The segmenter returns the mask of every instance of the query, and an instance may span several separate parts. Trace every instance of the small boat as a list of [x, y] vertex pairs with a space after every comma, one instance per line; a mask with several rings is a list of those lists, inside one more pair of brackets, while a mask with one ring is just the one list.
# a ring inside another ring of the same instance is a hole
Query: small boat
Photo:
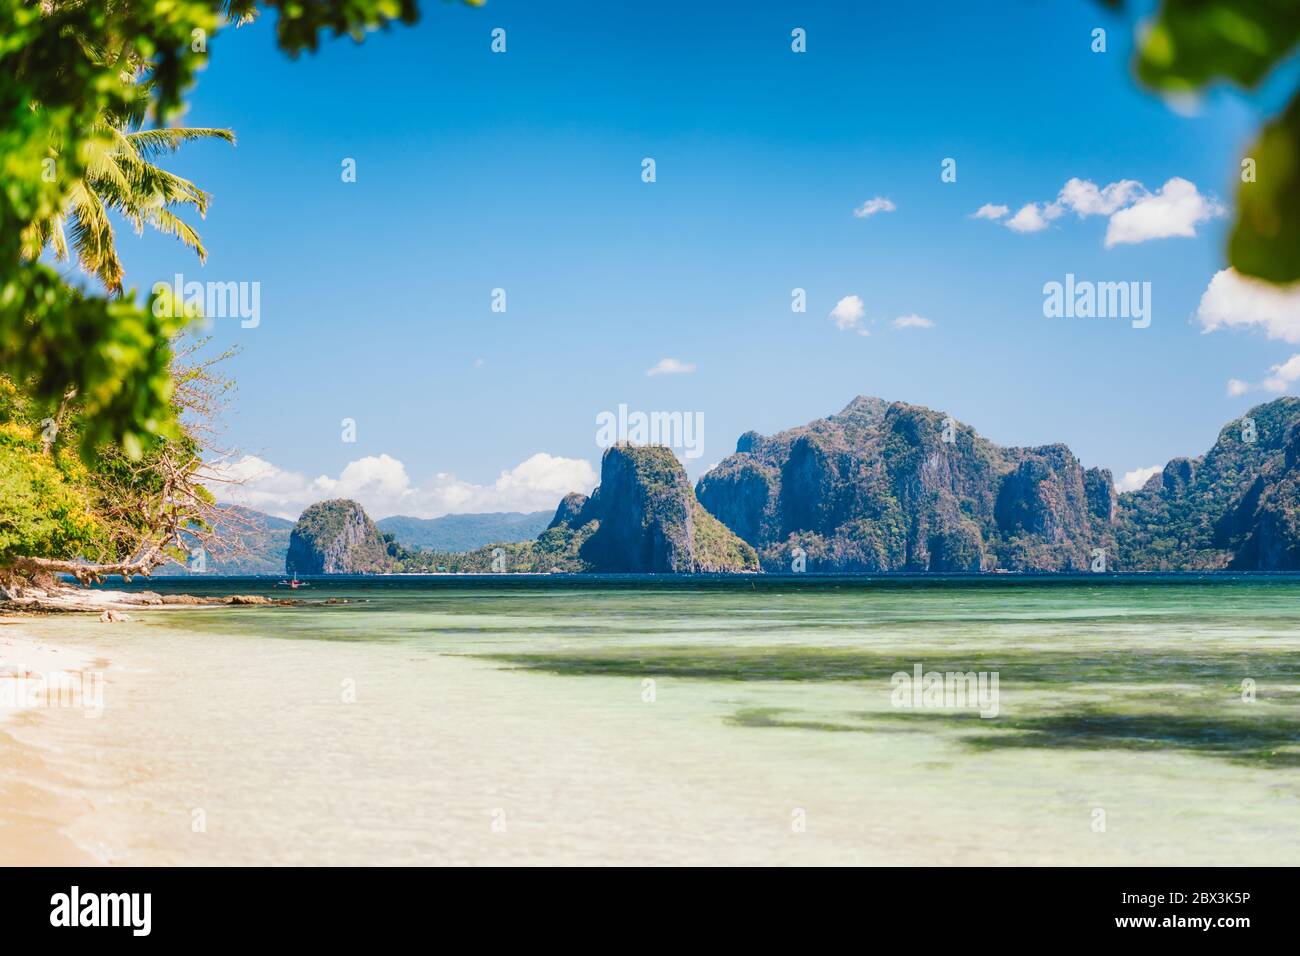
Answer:
[[297, 589], [310, 586], [309, 582], [301, 581], [298, 579], [295, 572], [291, 580], [283, 580], [278, 582], [277, 586], [282, 587], [288, 587], [292, 589]]

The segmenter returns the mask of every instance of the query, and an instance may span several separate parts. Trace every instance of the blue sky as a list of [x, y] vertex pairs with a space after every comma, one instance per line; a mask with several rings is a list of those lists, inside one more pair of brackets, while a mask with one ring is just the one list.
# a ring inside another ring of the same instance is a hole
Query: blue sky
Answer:
[[[1051, 203], [1072, 177], [1099, 185], [1136, 179], [1152, 194], [1175, 176], [1192, 182], [1208, 208], [1231, 205], [1241, 157], [1259, 120], [1278, 104], [1286, 76], [1253, 97], [1216, 91], [1190, 115], [1137, 88], [1130, 71], [1134, 13], [1120, 18], [1092, 2], [892, 5], [833, 3], [657, 4], [492, 0], [482, 9], [426, 1], [420, 25], [327, 43], [295, 61], [275, 49], [271, 18], [215, 37], [185, 122], [234, 128], [239, 145], [194, 144], [169, 162], [215, 195], [201, 232], [211, 254], [204, 267], [165, 237], [122, 237], [128, 282], [142, 290], [181, 271], [186, 279], [261, 282], [261, 325], [215, 320], [217, 342], [242, 345], [227, 442], [278, 470], [255, 503], [287, 514], [325, 492], [356, 492], [377, 514], [536, 506], [583, 470], [559, 458], [599, 463], [594, 416], [618, 408], [703, 412], [705, 453], [687, 463], [693, 477], [729, 453], [744, 430], [768, 433], [837, 411], [859, 393], [941, 408], [1004, 445], [1066, 441], [1085, 463], [1124, 472], [1207, 449], [1222, 424], [1273, 394], [1257, 389], [1229, 398], [1228, 379], [1256, 382], [1296, 351], [1248, 316], [1207, 335], [1196, 313], [1210, 280], [1223, 268], [1227, 216], [1195, 222], [1195, 235], [1106, 246], [1109, 216], [1065, 212], [1036, 233], [1004, 226], [1025, 203]], [[1096, 281], [1150, 281], [1153, 323], [1043, 317], [1043, 285], [1069, 274]], [[829, 314], [845, 296], [859, 296], [865, 317], [842, 330]], [[695, 367], [690, 373], [647, 376], [666, 357]], [[865, 218], [852, 213], [877, 196], [896, 207]], [[1009, 207], [1001, 222], [971, 217], [985, 203]], [[894, 329], [902, 315], [922, 315], [932, 327]], [[492, 29], [506, 30], [507, 53], [490, 52]], [[807, 312], [790, 311], [794, 287], [807, 289]], [[807, 53], [791, 52], [794, 27], [807, 30]], [[506, 289], [507, 312], [491, 312], [492, 289]], [[941, 160], [957, 160], [957, 181], [941, 182]], [[341, 442], [341, 419], [356, 420], [356, 442]], [[1107, 29], [1105, 54], [1090, 50], [1095, 27]], [[657, 182], [642, 182], [642, 158], [655, 159]], [[356, 159], [357, 182], [341, 181], [343, 159]], [[537, 453], [530, 471], [499, 479]]]

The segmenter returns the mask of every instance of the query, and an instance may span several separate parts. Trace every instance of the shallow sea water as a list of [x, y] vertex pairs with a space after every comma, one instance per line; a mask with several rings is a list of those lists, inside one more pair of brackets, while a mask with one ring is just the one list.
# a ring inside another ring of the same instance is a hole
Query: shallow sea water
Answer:
[[[4, 731], [45, 764], [38, 784], [80, 811], [63, 829], [80, 846], [111, 864], [372, 863], [544, 863], [1295, 864], [1300, 858], [1300, 584], [1288, 579], [1038, 580], [792, 579], [691, 581], [445, 578], [314, 579], [297, 607], [190, 609], [139, 613], [123, 626], [73, 616], [22, 620], [21, 634], [108, 660], [103, 716], [53, 709], [11, 723]], [[898, 707], [892, 674], [925, 671], [997, 675], [997, 717], [982, 718], [977, 707]], [[187, 579], [148, 587], [191, 593], [277, 593], [269, 581]]]

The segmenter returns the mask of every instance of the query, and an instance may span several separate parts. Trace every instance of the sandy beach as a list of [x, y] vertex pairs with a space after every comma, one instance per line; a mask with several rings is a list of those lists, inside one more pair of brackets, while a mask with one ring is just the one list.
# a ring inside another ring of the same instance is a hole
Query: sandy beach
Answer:
[[[86, 802], [57, 792], [67, 782], [47, 763], [38, 747], [20, 744], [10, 731], [39, 723], [45, 715], [41, 712], [52, 701], [79, 708], [88, 703], [80, 697], [80, 679], [90, 672], [105, 672], [110, 662], [65, 644], [57, 647], [25, 636], [24, 625], [30, 618], [0, 616], [0, 692], [9, 692], [0, 708], [0, 834], [0, 865], [97, 865], [100, 861], [92, 854], [76, 845], [63, 831], [72, 820], [91, 809]], [[60, 692], [39, 694], [35, 707], [12, 707], [20, 690], [32, 690], [35, 676], [68, 675], [74, 679], [58, 682], [58, 687], [73, 691], [69, 699], [60, 701]]]

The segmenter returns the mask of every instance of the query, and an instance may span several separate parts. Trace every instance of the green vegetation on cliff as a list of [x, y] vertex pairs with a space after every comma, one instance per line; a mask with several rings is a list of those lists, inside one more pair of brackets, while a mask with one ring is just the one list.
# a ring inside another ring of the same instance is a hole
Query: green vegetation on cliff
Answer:
[[319, 542], [343, 541], [338, 568], [463, 573], [583, 572], [630, 573], [747, 572], [788, 570], [800, 558], [806, 571], [1084, 571], [1098, 569], [1117, 571], [1215, 570], [1300, 571], [1300, 399], [1287, 397], [1262, 405], [1223, 429], [1213, 449], [1197, 459], [1176, 459], [1142, 489], [1117, 496], [1109, 471], [1085, 468], [1064, 444], [1027, 448], [1000, 448], [944, 414], [916, 406], [859, 397], [841, 413], [768, 438], [747, 432], [735, 453], [700, 479], [697, 498], [673, 452], [663, 447], [615, 446], [603, 456], [600, 486], [588, 497], [574, 492], [562, 499], [548, 528], [532, 541], [496, 543], [470, 552], [410, 551], [377, 530], [354, 502], [327, 502], [306, 511], [294, 534]]
[[354, 574], [377, 573], [389, 570], [393, 567], [387, 542], [359, 503], [348, 499], [333, 499], [312, 505], [304, 511], [290, 533], [286, 567], [287, 574]]
[[400, 552], [398, 564], [405, 571], [468, 573], [503, 573], [594, 572], [610, 573], [741, 572], [758, 570], [757, 556], [753, 549], [700, 506], [680, 463], [668, 448], [620, 445], [607, 450], [602, 460], [601, 484], [589, 498], [575, 492], [562, 501], [550, 526], [531, 542], [502, 542], [462, 554], [442, 552]]
[[1258, 407], [1223, 429], [1213, 449], [1198, 459], [1175, 459], [1142, 490], [1117, 496], [1109, 470], [1085, 468], [1064, 444], [1006, 449], [985, 440], [972, 429], [930, 409], [861, 396], [836, 415], [768, 437], [746, 433], [733, 454], [699, 480], [699, 502], [760, 553], [765, 569], [784, 572], [801, 552], [810, 571], [1086, 571], [1102, 560], [1106, 570], [1300, 570], [1300, 497], [1296, 464], [1300, 457], [1300, 399], [1286, 397]]
[[1300, 457], [1300, 398], [1284, 397], [1254, 408], [1222, 429], [1213, 447], [1203, 457], [1174, 459], [1141, 489], [1121, 496], [1116, 536], [1127, 570], [1176, 570], [1231, 569], [1274, 571], [1300, 569], [1300, 538], [1296, 524], [1300, 517], [1297, 461]]
[[1089, 484], [1099, 476], [1086, 472], [1063, 445], [1004, 450], [979, 436], [973, 429], [930, 409], [861, 396], [838, 414], [766, 438], [751, 432], [742, 437], [735, 453], [701, 478], [696, 490], [700, 503], [758, 551], [767, 570], [788, 570], [802, 553], [809, 571], [974, 571], [994, 569], [1082, 570], [1087, 568], [1090, 550], [1108, 543], [1108, 529], [1089, 507]]

